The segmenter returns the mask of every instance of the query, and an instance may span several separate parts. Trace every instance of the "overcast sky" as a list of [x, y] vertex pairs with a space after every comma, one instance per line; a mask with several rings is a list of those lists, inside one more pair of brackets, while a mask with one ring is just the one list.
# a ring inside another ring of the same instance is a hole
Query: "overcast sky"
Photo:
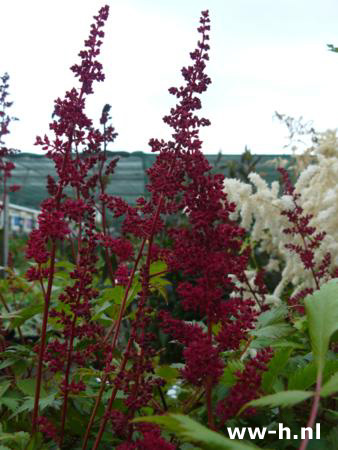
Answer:
[[275, 111], [313, 121], [318, 130], [338, 127], [338, 55], [327, 51], [326, 44], [338, 44], [338, 0], [106, 0], [0, 0], [1, 23], [0, 30], [0, 73], [9, 72], [11, 99], [15, 102], [10, 111], [21, 120], [11, 125], [11, 133], [6, 139], [6, 144], [24, 151], [37, 151], [33, 144], [36, 136], [48, 132], [54, 100], [75, 84], [69, 67], [78, 60], [77, 55], [87, 37], [93, 14], [106, 3], [111, 6], [101, 58], [106, 76], [106, 82], [94, 85], [95, 92], [88, 104], [88, 115], [97, 121], [104, 103], [112, 104], [113, 122], [119, 135], [111, 149], [130, 151], [140, 150], [149, 151], [148, 142], [151, 137], [168, 138], [168, 128], [161, 120], [175, 101], [166, 89], [179, 83], [181, 67], [189, 63], [189, 54], [195, 47], [199, 14], [202, 9], [209, 8], [211, 20], [210, 63], [207, 70], [213, 82], [202, 98], [203, 115], [211, 120], [212, 125], [202, 132], [204, 153], [241, 153], [246, 145], [255, 153], [284, 153], [286, 130], [273, 116]]

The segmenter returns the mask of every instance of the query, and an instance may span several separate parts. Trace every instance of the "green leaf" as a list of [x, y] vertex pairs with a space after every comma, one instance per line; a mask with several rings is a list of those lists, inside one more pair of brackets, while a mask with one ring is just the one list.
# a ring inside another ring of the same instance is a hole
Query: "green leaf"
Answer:
[[334, 418], [338, 420], [338, 412], [333, 410], [327, 409], [324, 410], [328, 413], [330, 413], [328, 414], [334, 417]]
[[224, 386], [231, 387], [237, 380], [235, 373], [243, 370], [245, 366], [243, 362], [239, 360], [230, 360], [227, 365], [223, 373], [221, 380], [221, 382]]
[[0, 397], [2, 397], [7, 390], [11, 384], [11, 382], [7, 381], [2, 381], [4, 382], [0, 383]]
[[125, 294], [125, 289], [123, 286], [119, 285], [113, 288], [109, 288], [104, 290], [101, 298], [105, 301], [109, 300], [111, 305], [114, 304], [121, 304]]
[[337, 372], [322, 386], [320, 394], [323, 397], [329, 396], [338, 391], [338, 372]]
[[11, 411], [14, 412], [18, 406], [19, 404], [19, 400], [18, 398], [8, 397], [3, 397], [1, 398], [0, 399], [0, 406], [2, 406], [2, 405], [6, 407]]
[[55, 267], [60, 269], [64, 269], [68, 272], [70, 272], [74, 270], [76, 266], [72, 263], [71, 262], [66, 260], [62, 260], [55, 263]]
[[24, 401], [18, 408], [13, 411], [13, 413], [9, 418], [9, 420], [17, 416], [23, 412], [29, 411], [33, 411], [34, 405], [34, 398], [32, 397], [26, 397]]
[[334, 332], [338, 329], [338, 279], [334, 279], [321, 286], [319, 291], [315, 291], [312, 295], [306, 296], [305, 301], [306, 312], [308, 320], [309, 331], [313, 353], [319, 371], [322, 372], [324, 366], [326, 354], [328, 350], [330, 338]]
[[42, 313], [43, 311], [44, 305], [41, 303], [42, 304], [32, 305], [17, 311], [18, 317], [13, 318], [11, 322], [11, 328], [15, 328], [20, 326], [24, 323], [29, 319], [30, 319], [36, 315]]
[[11, 433], [5, 433], [1, 432], [0, 439], [0, 441], [13, 441], [19, 444], [24, 444], [28, 441], [30, 437], [29, 433], [21, 431], [17, 432]]
[[285, 317], [287, 316], [288, 312], [287, 305], [283, 303], [277, 307], [271, 309], [262, 313], [258, 318], [257, 323], [257, 328], [261, 328], [278, 323], [282, 322]]
[[135, 298], [142, 288], [141, 284], [138, 279], [136, 277], [129, 292], [126, 304], [126, 308], [128, 308], [128, 307]]
[[109, 313], [109, 309], [113, 308], [115, 306], [110, 302], [112, 301], [107, 301], [97, 309], [91, 320], [96, 320], [100, 318], [101, 318], [102, 315], [107, 312]]
[[265, 338], [274, 339], [278, 339], [282, 337], [286, 336], [292, 333], [294, 331], [293, 330], [292, 326], [286, 323], [279, 323], [271, 325], [270, 325], [254, 330], [251, 334], [259, 338], [263, 337]]
[[0, 319], [3, 320], [12, 320], [17, 317], [19, 317], [19, 313], [18, 311], [14, 311], [6, 312], [8, 311], [3, 311], [1, 315], [0, 314]]
[[[27, 379], [17, 380], [16, 385], [17, 383], [17, 387], [27, 396], [34, 397], [35, 395], [36, 381], [35, 377], [34, 379]], [[40, 397], [42, 398], [47, 397], [47, 393], [43, 387], [44, 386], [41, 386], [40, 391]]]
[[323, 384], [328, 381], [329, 378], [338, 371], [338, 360], [337, 358], [335, 359], [326, 361], [325, 366], [323, 373]]
[[255, 446], [244, 441], [231, 440], [207, 428], [190, 418], [190, 417], [178, 414], [171, 414], [164, 416], [153, 416], [136, 419], [132, 422], [151, 422], [162, 426], [171, 432], [177, 435], [177, 437], [185, 441], [197, 443], [203, 445], [203, 449], [218, 450], [252, 450]]
[[312, 386], [316, 382], [316, 378], [317, 370], [313, 361], [305, 366], [298, 369], [293, 372], [290, 377], [288, 383], [288, 390], [303, 390], [307, 389]]
[[152, 291], [158, 291], [165, 300], [167, 304], [168, 302], [168, 292], [166, 288], [166, 287], [171, 285], [171, 282], [159, 276], [160, 277], [154, 277], [150, 279], [150, 286]]
[[38, 432], [36, 433], [34, 433], [34, 434], [30, 440], [25, 450], [36, 450], [41, 448], [43, 444], [43, 437], [42, 433]]
[[268, 364], [268, 370], [263, 374], [262, 379], [262, 386], [265, 392], [271, 392], [273, 384], [277, 377], [281, 372], [287, 363], [290, 356], [293, 350], [292, 347], [288, 349], [282, 349], [276, 352], [273, 357]]
[[158, 273], [167, 271], [167, 265], [164, 261], [160, 260], [158, 260], [156, 261], [151, 263], [149, 270], [149, 274], [152, 275], [154, 275]]
[[274, 394], [266, 396], [260, 398], [247, 403], [247, 404], [242, 407], [238, 414], [239, 415], [246, 409], [249, 407], [258, 407], [262, 406], [277, 407], [283, 407], [292, 406], [296, 404], [304, 401], [314, 395], [314, 392], [304, 391], [300, 391], [294, 390], [292, 391], [284, 391]]
[[5, 359], [1, 364], [0, 362], [0, 370], [10, 366], [16, 363], [17, 362], [17, 358], [9, 358]]
[[160, 377], [167, 381], [171, 381], [176, 379], [178, 377], [179, 373], [178, 369], [171, 367], [167, 365], [161, 365], [163, 366], [158, 366], [155, 370], [156, 374]]
[[119, 305], [121, 304], [125, 294], [125, 288], [119, 285], [113, 288], [109, 288], [104, 290], [102, 295], [98, 301], [99, 304], [101, 304], [99, 308], [95, 312], [91, 320], [96, 320], [100, 318], [105, 313], [110, 315], [114, 310], [115, 305]]

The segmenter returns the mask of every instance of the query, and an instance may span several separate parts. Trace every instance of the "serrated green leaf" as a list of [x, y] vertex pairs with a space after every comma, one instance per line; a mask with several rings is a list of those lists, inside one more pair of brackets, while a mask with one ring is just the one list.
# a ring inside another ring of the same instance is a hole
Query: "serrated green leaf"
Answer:
[[25, 450], [34, 450], [41, 449], [41, 447], [43, 444], [43, 437], [42, 433], [38, 432], [36, 433], [34, 433], [34, 434], [31, 438]]
[[[338, 412], [330, 409], [326, 409], [324, 410], [330, 414], [330, 415], [337, 419], [338, 419]], [[338, 439], [337, 440], [338, 442]]]
[[7, 359], [6, 359], [2, 362], [0, 364], [0, 370], [10, 366], [16, 363], [17, 362], [17, 358], [9, 358]]
[[17, 328], [36, 315], [42, 313], [43, 311], [44, 305], [41, 303], [36, 305], [32, 305], [17, 311], [18, 316], [12, 319], [11, 321], [10, 328]]
[[334, 394], [336, 392], [338, 392], [338, 372], [337, 372], [322, 386], [320, 394], [323, 398], [324, 397]]
[[304, 391], [300, 391], [295, 390], [291, 391], [284, 391], [273, 394], [266, 396], [260, 398], [252, 401], [243, 406], [239, 412], [238, 415], [243, 411], [249, 407], [261, 407], [265, 406], [272, 407], [283, 407], [292, 406], [299, 403], [304, 401], [314, 395], [314, 392]]
[[122, 301], [125, 294], [125, 289], [123, 286], [119, 285], [112, 288], [105, 289], [103, 292], [102, 299], [105, 301], [109, 300], [112, 304], [121, 304]]
[[30, 437], [29, 433], [21, 431], [17, 432], [11, 433], [4, 433], [2, 432], [0, 436], [0, 441], [14, 441], [19, 443], [22, 442], [26, 442], [29, 438]]
[[323, 383], [327, 382], [330, 377], [338, 371], [338, 359], [333, 359], [335, 360], [327, 360], [325, 364], [323, 375]]
[[96, 320], [102, 317], [102, 315], [106, 313], [110, 315], [114, 309], [115, 306], [121, 304], [125, 294], [125, 288], [119, 285], [113, 288], [109, 288], [104, 290], [102, 295], [98, 301], [100, 307], [96, 311], [91, 320]]
[[273, 384], [277, 377], [281, 372], [287, 363], [293, 350], [292, 347], [288, 349], [283, 349], [276, 352], [273, 357], [268, 364], [268, 370], [263, 374], [262, 379], [262, 387], [265, 392], [271, 392]]
[[156, 291], [159, 292], [166, 302], [167, 304], [168, 302], [168, 292], [166, 288], [166, 287], [171, 285], [171, 282], [161, 277], [154, 277], [150, 279], [150, 287], [152, 291]]
[[312, 362], [303, 367], [302, 367], [294, 371], [291, 375], [288, 382], [288, 390], [304, 390], [312, 386], [316, 382], [317, 370], [316, 365]]
[[[16, 384], [19, 389], [26, 395], [32, 397], [36, 396], [35, 395], [36, 382], [36, 378], [32, 378], [34, 379], [27, 379], [17, 380]], [[43, 398], [48, 396], [46, 395], [48, 395], [43, 386], [41, 386], [40, 389], [40, 397]]]
[[305, 306], [308, 319], [309, 332], [310, 336], [313, 353], [319, 371], [322, 372], [325, 362], [325, 358], [328, 350], [330, 338], [335, 331], [338, 330], [338, 279], [334, 279], [321, 286], [319, 290], [310, 295], [305, 298]]
[[[282, 339], [278, 340], [278, 339], [271, 342], [270, 341], [270, 345], [272, 348], [279, 349], [284, 348], [301, 349], [305, 349], [305, 345], [303, 343], [299, 343], [291, 340], [292, 339]], [[268, 342], [264, 347], [267, 346], [269, 346]], [[257, 340], [253, 341], [256, 342], [256, 341]]]
[[158, 376], [166, 380], [166, 381], [170, 381], [174, 380], [178, 377], [179, 373], [178, 369], [171, 367], [167, 365], [161, 365], [163, 366], [158, 366], [155, 371]]
[[235, 383], [237, 379], [235, 373], [243, 370], [245, 366], [243, 362], [239, 360], [233, 360], [229, 361], [224, 371], [221, 379], [221, 383], [225, 386], [230, 387]]
[[139, 278], [135, 278], [135, 279], [129, 292], [126, 304], [126, 308], [128, 308], [128, 307], [135, 298], [142, 288], [141, 284], [138, 279]]
[[287, 316], [288, 312], [287, 305], [283, 303], [277, 307], [271, 309], [264, 312], [259, 315], [257, 322], [257, 328], [263, 328], [269, 325], [271, 325], [282, 322], [285, 317]]
[[132, 422], [146, 422], [155, 423], [165, 428], [169, 431], [175, 434], [179, 438], [185, 441], [192, 442], [203, 445], [203, 449], [218, 450], [251, 450], [256, 447], [244, 441], [231, 440], [205, 427], [188, 416], [177, 414], [171, 414], [164, 416], [153, 416], [136, 419]]
[[34, 405], [34, 398], [32, 397], [27, 397], [21, 405], [13, 411], [13, 413], [9, 418], [9, 420], [17, 416], [23, 412], [29, 411], [33, 411]]
[[113, 308], [115, 306], [110, 302], [112, 301], [107, 301], [97, 309], [95, 313], [92, 317], [92, 320], [96, 320], [100, 318], [105, 312], [109, 313], [109, 309]]
[[19, 399], [15, 398], [7, 397], [2, 397], [0, 400], [0, 405], [6, 406], [7, 408], [13, 412], [18, 406], [19, 404]]
[[8, 381], [4, 381], [0, 383], [0, 397], [2, 397], [5, 393], [11, 384], [12, 383]]
[[293, 330], [292, 326], [286, 323], [276, 323], [278, 324], [269, 325], [252, 331], [251, 334], [259, 338], [278, 339], [282, 337], [286, 336], [292, 333], [294, 331]]
[[167, 264], [162, 260], [159, 260], [152, 262], [149, 269], [149, 274], [151, 275], [155, 275], [155, 274], [167, 271]]
[[73, 271], [75, 269], [76, 265], [67, 260], [63, 260], [55, 263], [55, 267], [57, 268], [66, 269], [67, 272]]
[[19, 313], [18, 311], [14, 311], [6, 312], [8, 311], [3, 311], [1, 315], [0, 314], [0, 319], [3, 320], [13, 320], [15, 318], [19, 317]]

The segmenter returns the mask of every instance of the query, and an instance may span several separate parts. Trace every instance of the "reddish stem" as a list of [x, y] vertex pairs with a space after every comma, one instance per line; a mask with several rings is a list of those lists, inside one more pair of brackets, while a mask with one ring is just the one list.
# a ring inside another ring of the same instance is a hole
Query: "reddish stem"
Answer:
[[[64, 393], [63, 405], [62, 412], [61, 422], [60, 441], [60, 447], [62, 447], [63, 440], [64, 436], [64, 432], [65, 422], [67, 411], [68, 396], [69, 392], [68, 388], [69, 384], [69, 377], [72, 359], [73, 345], [75, 334], [75, 326], [77, 318], [77, 313], [75, 311], [71, 327], [71, 334], [70, 338], [68, 351], [67, 356], [67, 362], [65, 374]], [[80, 294], [77, 300], [76, 305], [78, 305], [80, 298]], [[76, 311], [76, 307], [75, 310]]]
[[51, 298], [52, 287], [53, 283], [55, 262], [56, 246], [56, 242], [52, 242], [51, 257], [47, 291], [46, 293], [45, 300], [43, 318], [41, 333], [41, 340], [39, 349], [38, 368], [37, 366], [36, 385], [35, 394], [33, 415], [32, 422], [32, 433], [35, 433], [37, 430], [37, 423], [39, 404], [41, 384], [43, 360], [46, 343], [46, 334], [48, 318], [49, 307]]
[[[322, 380], [322, 370], [320, 369], [317, 376], [316, 387], [313, 404], [312, 405], [310, 416], [307, 424], [307, 428], [313, 428], [317, 415], [320, 402], [320, 395]], [[306, 433], [306, 437], [303, 440], [299, 448], [299, 450], [305, 450], [307, 447], [309, 439], [309, 433]]]
[[[209, 428], [214, 430], [215, 428], [212, 407], [212, 380], [210, 376], [208, 376], [208, 377], [205, 384], [206, 396], [206, 403], [208, 418], [208, 424]], [[208, 337], [211, 343], [212, 339], [212, 324], [211, 320], [208, 320]]]
[[[140, 260], [142, 256], [144, 247], [146, 242], [146, 237], [143, 240], [133, 267], [122, 303], [119, 311], [119, 315], [116, 322], [111, 326], [103, 341], [104, 344], [109, 338], [114, 330], [115, 330], [112, 346], [112, 354], [115, 349], [116, 344], [126, 304], [131, 286]], [[89, 421], [86, 430], [84, 438], [82, 450], [86, 450], [89, 436], [102, 396], [105, 388], [106, 382], [108, 379], [108, 374], [105, 374], [102, 379], [100, 389]]]
[[[105, 413], [101, 422], [100, 428], [98, 433], [93, 447], [92, 450], [97, 450], [101, 440], [103, 432], [104, 432], [105, 426], [108, 419], [108, 413], [107, 415], [108, 410], [110, 412], [117, 393], [119, 389], [115, 386], [113, 390], [107, 407]], [[132, 343], [132, 339], [130, 338], [128, 342], [127, 348], [122, 362], [120, 367], [119, 372], [122, 372], [125, 368], [126, 365], [128, 361], [128, 357], [127, 356], [129, 352]], [[89, 432], [88, 435], [83, 445], [82, 449], [85, 449], [86, 447], [89, 436]], [[91, 418], [93, 423], [94, 418], [95, 417]]]
[[[149, 238], [147, 258], [145, 268], [147, 274], [149, 277], [149, 270], [151, 259], [151, 253], [153, 240], [155, 233], [156, 225], [159, 218], [163, 203], [164, 199], [163, 195], [161, 195], [158, 202], [157, 208], [155, 213]], [[115, 387], [113, 391], [109, 402], [102, 420], [98, 434], [92, 450], [97, 450], [99, 445], [108, 419], [112, 408], [113, 403], [115, 399], [118, 389]], [[119, 321], [116, 328], [113, 344], [116, 344], [117, 334], [116, 332], [120, 325]], [[129, 353], [129, 349], [133, 341], [132, 339], [129, 339], [128, 346], [125, 355]], [[125, 356], [123, 362], [122, 366], [123, 368], [119, 371], [123, 370], [127, 362], [127, 358]], [[144, 247], [145, 240], [144, 238], [143, 243]], [[128, 285], [131, 284], [131, 278]], [[120, 313], [122, 310], [121, 306]], [[121, 318], [122, 321], [122, 315]]]
[[206, 380], [206, 401], [208, 420], [208, 427], [213, 430], [215, 430], [215, 425], [213, 416], [212, 403], [212, 383], [210, 377]]
[[[106, 246], [105, 251], [105, 258], [108, 269], [109, 276], [113, 287], [115, 286], [115, 281], [114, 274], [111, 262], [111, 256], [108, 248]], [[101, 163], [99, 170], [99, 182], [101, 191], [101, 195], [105, 194], [105, 184], [103, 179], [102, 172], [106, 158], [106, 140], [104, 143], [104, 158]], [[103, 233], [106, 237], [107, 233], [107, 226], [106, 209], [104, 201], [101, 202], [102, 224]], [[105, 126], [104, 129], [105, 131]]]

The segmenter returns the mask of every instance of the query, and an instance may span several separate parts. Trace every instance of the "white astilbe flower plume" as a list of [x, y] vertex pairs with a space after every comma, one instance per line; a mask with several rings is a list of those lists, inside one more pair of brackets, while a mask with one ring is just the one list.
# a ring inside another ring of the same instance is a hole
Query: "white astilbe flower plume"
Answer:
[[[278, 261], [282, 262], [283, 268], [281, 281], [273, 293], [274, 299], [279, 298], [285, 286], [291, 282], [296, 288], [294, 294], [305, 288], [316, 288], [311, 271], [305, 269], [298, 255], [285, 248], [285, 244], [291, 243], [303, 246], [301, 236], [285, 234], [283, 230], [291, 225], [286, 216], [281, 215], [281, 211], [295, 208], [291, 195], [279, 195], [279, 182], [273, 182], [270, 188], [258, 173], [250, 173], [249, 178], [253, 186], [234, 179], [225, 179], [224, 188], [230, 201], [234, 201], [237, 206], [235, 217], [240, 219], [240, 223], [247, 231], [251, 230], [251, 242], [259, 242], [260, 249], [267, 252], [270, 256], [270, 260], [265, 269], [270, 270], [278, 270], [279, 266]], [[314, 150], [315, 163], [307, 166], [301, 173], [295, 185], [295, 191], [301, 195], [297, 202], [303, 209], [305, 214], [313, 215], [309, 225], [315, 227], [317, 232], [325, 231], [327, 233], [318, 249], [314, 250], [317, 268], [327, 251], [332, 255], [330, 270], [338, 266], [338, 144], [335, 132], [329, 132], [320, 139], [318, 148]]]

